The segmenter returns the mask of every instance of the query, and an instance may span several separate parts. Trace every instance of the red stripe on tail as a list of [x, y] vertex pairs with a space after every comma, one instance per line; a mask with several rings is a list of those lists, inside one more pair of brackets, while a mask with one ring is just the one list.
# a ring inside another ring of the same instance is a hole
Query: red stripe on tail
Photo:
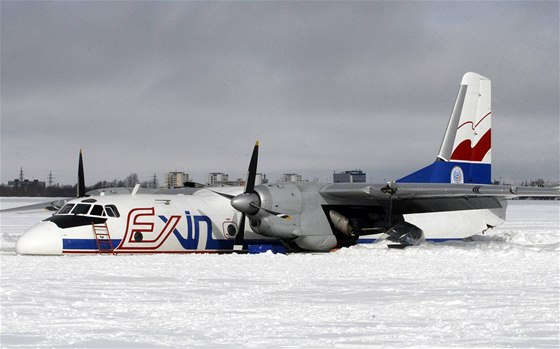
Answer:
[[474, 147], [472, 147], [472, 143], [470, 139], [464, 141], [459, 144], [454, 150], [451, 156], [451, 160], [477, 161], [481, 161], [491, 148], [491, 130], [488, 130]]

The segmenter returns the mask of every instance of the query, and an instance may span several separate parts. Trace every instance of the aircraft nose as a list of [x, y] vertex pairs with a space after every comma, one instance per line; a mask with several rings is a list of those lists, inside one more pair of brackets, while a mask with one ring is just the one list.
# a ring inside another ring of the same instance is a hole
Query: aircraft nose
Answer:
[[62, 255], [62, 239], [60, 229], [53, 223], [48, 221], [44, 221], [33, 226], [28, 230], [17, 240], [15, 249], [17, 254], [38, 255]]

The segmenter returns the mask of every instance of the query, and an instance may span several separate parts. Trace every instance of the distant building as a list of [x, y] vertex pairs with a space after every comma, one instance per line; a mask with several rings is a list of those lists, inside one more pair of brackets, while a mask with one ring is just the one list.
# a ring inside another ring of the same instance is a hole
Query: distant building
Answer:
[[[208, 174], [208, 179], [207, 184], [211, 186], [245, 186], [246, 181], [238, 177], [236, 180], [229, 180], [229, 175], [225, 173], [214, 172]], [[267, 174], [257, 173], [255, 179], [255, 185], [263, 184], [268, 182], [266, 175]]]
[[190, 181], [189, 176], [187, 173], [183, 172], [170, 172], [166, 174], [166, 187], [169, 189], [178, 188], [183, 187], [185, 182], [189, 182]]
[[333, 176], [333, 182], [336, 183], [365, 183], [366, 181], [366, 173], [362, 172], [362, 170], [349, 170], [351, 171], [346, 171], [338, 173], [334, 173]]
[[211, 186], [220, 185], [229, 182], [229, 175], [225, 173], [217, 172], [211, 172], [213, 173], [208, 173], [208, 177], [207, 184]]
[[284, 182], [300, 182], [302, 181], [302, 177], [301, 174], [291, 173], [286, 173], [281, 177], [281, 181]]
[[235, 180], [229, 180], [229, 175], [225, 173], [217, 172], [211, 172], [213, 173], [208, 173], [208, 177], [207, 184], [210, 186], [243, 186], [245, 185], [245, 181], [243, 179], [239, 178]]
[[46, 187], [46, 183], [42, 181], [34, 180], [22, 179], [24, 180], [16, 179], [12, 180], [14, 181], [8, 181], [8, 187], [13, 188], [28, 188], [43, 189]]
[[261, 173], [257, 173], [256, 175], [255, 184], [257, 185], [261, 184], [265, 184], [268, 183], [268, 179], [266, 178], [266, 174]]

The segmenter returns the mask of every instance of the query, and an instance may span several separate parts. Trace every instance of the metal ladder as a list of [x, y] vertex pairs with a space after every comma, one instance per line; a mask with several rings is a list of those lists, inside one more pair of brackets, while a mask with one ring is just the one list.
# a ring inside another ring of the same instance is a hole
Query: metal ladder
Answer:
[[96, 224], [92, 221], [92, 226], [94, 235], [96, 242], [98, 251], [100, 254], [105, 253], [110, 253], [114, 254], [114, 249], [110, 235], [108, 227], [106, 223], [107, 222]]

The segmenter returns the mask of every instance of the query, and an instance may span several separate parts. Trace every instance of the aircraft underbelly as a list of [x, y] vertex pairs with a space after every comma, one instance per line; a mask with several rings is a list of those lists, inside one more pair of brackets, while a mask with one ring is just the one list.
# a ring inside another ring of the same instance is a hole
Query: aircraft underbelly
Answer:
[[420, 228], [423, 232], [426, 240], [436, 240], [459, 239], [467, 238], [480, 233], [491, 227], [504, 223], [506, 207], [500, 207], [502, 208], [466, 210], [443, 212], [438, 212], [407, 214], [403, 215], [404, 220]]

